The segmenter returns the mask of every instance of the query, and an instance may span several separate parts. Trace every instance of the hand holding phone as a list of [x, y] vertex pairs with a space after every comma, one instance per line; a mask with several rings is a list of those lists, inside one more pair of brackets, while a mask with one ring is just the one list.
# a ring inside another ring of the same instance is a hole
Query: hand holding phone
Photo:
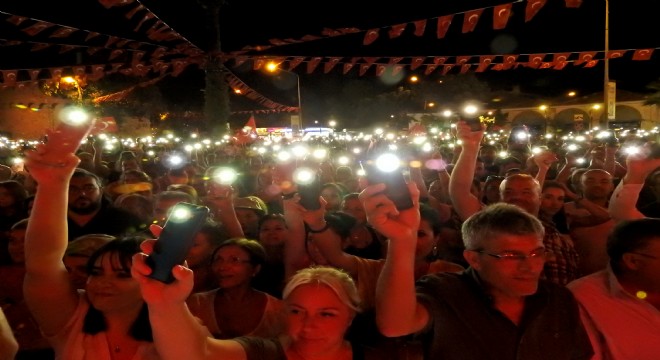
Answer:
[[189, 251], [194, 243], [194, 238], [206, 219], [209, 213], [208, 207], [182, 202], [173, 206], [170, 213], [154, 246], [153, 251], [146, 260], [147, 265], [151, 267], [152, 271], [149, 277], [165, 283], [170, 283], [174, 281], [171, 271], [174, 266], [182, 264], [185, 260]]
[[307, 168], [299, 168], [294, 173], [294, 181], [296, 182], [298, 193], [300, 197], [299, 203], [307, 210], [318, 210], [321, 206], [319, 199], [321, 192], [321, 179], [319, 173]]
[[74, 107], [67, 107], [59, 115], [60, 119], [57, 125], [53, 131], [49, 133], [48, 137], [47, 148], [50, 150], [57, 150], [55, 156], [64, 153], [75, 153], [80, 146], [82, 141], [88, 136], [94, 125], [94, 120], [82, 108]]
[[396, 155], [387, 153], [379, 156], [374, 160], [361, 163], [361, 165], [366, 174], [367, 180], [370, 185], [380, 183], [384, 183], [386, 186], [384, 193], [395, 205], [398, 210], [403, 210], [411, 208], [414, 206], [413, 202], [402, 172], [399, 166], [400, 161]]

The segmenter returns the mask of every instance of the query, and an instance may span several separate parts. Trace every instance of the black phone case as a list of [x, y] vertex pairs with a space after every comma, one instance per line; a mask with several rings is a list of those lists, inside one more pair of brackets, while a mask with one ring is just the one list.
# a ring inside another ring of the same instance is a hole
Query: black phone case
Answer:
[[379, 170], [375, 166], [367, 164], [367, 165], [363, 167], [366, 173], [367, 181], [371, 184], [384, 183], [386, 186], [384, 193], [389, 199], [393, 201], [398, 210], [405, 210], [413, 207], [413, 203], [403, 174], [400, 170], [389, 173], [383, 172]]
[[189, 203], [180, 202], [174, 207], [184, 207], [191, 211], [191, 216], [187, 219], [183, 221], [173, 220], [171, 216], [166, 220], [161, 233], [154, 246], [153, 253], [146, 259], [146, 263], [152, 268], [152, 272], [149, 276], [152, 278], [165, 283], [171, 283], [174, 279], [171, 272], [172, 268], [183, 263], [190, 249], [193, 245], [195, 236], [203, 224], [209, 213], [209, 208]]
[[305, 209], [310, 210], [318, 210], [321, 206], [319, 198], [321, 191], [321, 184], [320, 175], [316, 173], [314, 181], [309, 184], [297, 184], [298, 192], [300, 198], [299, 202]]

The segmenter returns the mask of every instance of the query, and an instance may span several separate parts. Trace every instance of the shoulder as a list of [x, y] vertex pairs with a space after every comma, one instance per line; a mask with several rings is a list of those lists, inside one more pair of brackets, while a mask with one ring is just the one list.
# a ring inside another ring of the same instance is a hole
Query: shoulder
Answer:
[[258, 359], [286, 360], [286, 356], [280, 340], [276, 338], [264, 338], [248, 336], [235, 338], [234, 341], [238, 342], [245, 351], [248, 360]]
[[466, 269], [458, 264], [451, 262], [443, 260], [434, 260], [430, 265], [428, 273], [430, 274], [434, 273], [445, 272], [451, 272], [456, 273], [461, 272]]

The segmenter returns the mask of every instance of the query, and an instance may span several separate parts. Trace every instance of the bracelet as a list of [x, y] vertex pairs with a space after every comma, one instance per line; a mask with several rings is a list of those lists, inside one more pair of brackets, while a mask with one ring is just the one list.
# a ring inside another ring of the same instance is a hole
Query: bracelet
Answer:
[[285, 200], [289, 200], [293, 198], [297, 193], [298, 192], [293, 192], [286, 194], [282, 194], [282, 199]]
[[325, 226], [318, 230], [315, 230], [308, 227], [308, 232], [311, 233], [320, 233], [324, 232], [329, 229], [330, 225], [326, 220], [325, 225]]

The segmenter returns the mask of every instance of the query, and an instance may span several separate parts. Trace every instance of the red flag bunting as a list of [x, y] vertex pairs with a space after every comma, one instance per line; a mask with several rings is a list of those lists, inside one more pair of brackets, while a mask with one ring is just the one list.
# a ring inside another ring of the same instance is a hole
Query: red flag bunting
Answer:
[[109, 59], [110, 61], [118, 57], [124, 53], [124, 50], [118, 49], [116, 49], [112, 51], [109, 57]]
[[49, 70], [51, 74], [51, 79], [58, 81], [61, 77], [63, 72], [63, 68], [51, 68]]
[[598, 63], [599, 60], [592, 60], [588, 62], [584, 65], [584, 68], [588, 68], [595, 67]]
[[294, 57], [293, 59], [289, 61], [289, 69], [287, 70], [293, 70], [304, 61], [305, 58], [303, 57]]
[[51, 27], [55, 25], [55, 24], [48, 22], [41, 21], [37, 21], [36, 23], [26, 28], [25, 28], [21, 30], [31, 36], [34, 36]]
[[[343, 74], [347, 74], [354, 66], [355, 65], [355, 61], [348, 63], [344, 63], [343, 68]], [[352, 59], [357, 59], [355, 58], [354, 58]]]
[[511, 10], [512, 4], [508, 2], [508, 4], [499, 5], [494, 8], [493, 15], [493, 29], [499, 30], [505, 28], [511, 14]]
[[288, 43], [282, 40], [278, 39], [272, 39], [268, 40], [272, 45], [279, 46], [287, 45]]
[[445, 63], [448, 58], [449, 57], [443, 57], [437, 56], [433, 58], [433, 63], [436, 65], [441, 65]]
[[590, 61], [596, 56], [597, 52], [593, 51], [595, 52], [584, 52], [580, 53], [579, 57], [574, 63], [575, 66], [577, 66]]
[[257, 70], [261, 69], [266, 62], [266, 60], [264, 59], [254, 59], [253, 62], [253, 70]]
[[60, 49], [59, 54], [62, 54], [73, 50], [77, 48], [78, 48], [78, 46], [72, 45], [60, 45]]
[[610, 50], [612, 51], [608, 51], [607, 56], [608, 59], [618, 58], [623, 56], [627, 51], [628, 50]]
[[310, 59], [310, 60], [307, 64], [307, 73], [310, 74], [314, 71], [322, 59], [322, 57], [314, 57]]
[[99, 80], [104, 76], [105, 72], [105, 65], [93, 65], [92, 67], [92, 71], [91, 75], [87, 76], [88, 80], [95, 81]]
[[403, 57], [391, 57], [393, 58], [389, 58], [389, 60], [388, 64], [393, 65], [393, 64], [397, 64], [404, 59], [403, 58]]
[[527, 66], [531, 68], [538, 68], [541, 64], [546, 54], [530, 54], [528, 59]]
[[389, 35], [390, 39], [400, 37], [405, 29], [408, 23], [405, 23], [401, 24], [393, 25], [389, 31]]
[[394, 76], [398, 75], [403, 69], [405, 67], [402, 65], [398, 65], [398, 64], [393, 67], [392, 74]]
[[434, 71], [437, 69], [438, 65], [429, 65], [431, 64], [427, 65], [425, 70], [424, 75], [429, 75]]
[[2, 70], [3, 80], [3, 84], [8, 86], [12, 86], [16, 84], [17, 76], [17, 70]]
[[18, 26], [22, 24], [22, 23], [29, 18], [26, 17], [14, 15], [13, 15], [6, 19], [6, 20], [14, 25]]
[[384, 65], [380, 65], [380, 64], [376, 66], [376, 75], [378, 76], [382, 76], [384, 73], [386, 69], [386, 66]]
[[96, 37], [100, 35], [100, 33], [96, 32], [89, 32], [85, 40], [85, 41], [89, 41], [91, 39]]
[[32, 45], [31, 51], [39, 51], [48, 48], [52, 46], [52, 44], [46, 43], [35, 43], [33, 47]]
[[478, 67], [475, 71], [478, 72], [484, 72], [492, 63], [495, 57], [494, 55], [490, 55], [486, 56], [480, 56], [480, 63]]
[[518, 56], [519, 55], [508, 54], [510, 55], [504, 55], [503, 58], [504, 62], [503, 63], [503, 70], [507, 70], [514, 66], [516, 63]]
[[50, 35], [50, 38], [64, 38], [69, 36], [74, 32], [78, 30], [74, 28], [62, 26], [61, 27]]
[[427, 21], [426, 19], [422, 19], [424, 20], [419, 20], [414, 22], [415, 29], [414, 34], [414, 35], [419, 36], [423, 36], [426, 27]]
[[552, 68], [555, 70], [561, 70], [565, 68], [568, 63], [568, 62], [564, 61], [566, 62], [560, 62], [556, 63], [554, 67]]
[[494, 64], [492, 68], [490, 69], [492, 70], [499, 71], [504, 70], [504, 64], [502, 63], [497, 63], [499, 64]]
[[132, 19], [136, 14], [138, 12], [146, 8], [141, 4], [138, 5], [124, 15], [128, 19]]
[[173, 63], [173, 67], [172, 76], [176, 77], [177, 76], [182, 73], [185, 68], [190, 64], [187, 60], [174, 60]]
[[438, 18], [437, 27], [437, 38], [444, 38], [451, 24], [453, 16], [453, 13], [452, 15], [448, 15], [444, 16]]
[[30, 76], [31, 80], [35, 81], [38, 80], [38, 77], [41, 71], [41, 69], [33, 69], [29, 71]]
[[86, 66], [74, 66], [72, 69], [75, 76], [81, 77], [85, 75], [86, 70]]
[[446, 75], [453, 67], [453, 65], [450, 65], [448, 64], [443, 66], [442, 75]]
[[463, 64], [461, 67], [460, 74], [464, 74], [468, 72], [471, 66], [471, 64]]
[[329, 73], [339, 62], [342, 58], [340, 57], [331, 57], [324, 65], [324, 73]]
[[567, 61], [570, 55], [570, 53], [555, 53], [553, 57], [553, 64], [556, 65]]
[[241, 65], [247, 61], [248, 59], [248, 57], [246, 56], [239, 56], [235, 58], [235, 62], [234, 66], [237, 67]]
[[416, 69], [424, 63], [425, 59], [425, 57], [415, 57], [413, 58], [412, 59], [411, 66], [411, 70], [415, 70]]
[[370, 65], [374, 64], [379, 58], [377, 57], [364, 57], [365, 62]]
[[[332, 37], [341, 35], [343, 34], [339, 31], [334, 29], [327, 28], [324, 28], [321, 32], [322, 35]], [[275, 45], [277, 44], [272, 44]]]
[[339, 31], [343, 34], [359, 33], [361, 30], [357, 28], [352, 28], [352, 27], [350, 28], [339, 28], [338, 31]]
[[525, 22], [529, 22], [540, 10], [545, 4], [547, 0], [527, 0], [527, 2], [525, 12]]
[[371, 64], [360, 64], [359, 73], [360, 77], [361, 75], [362, 77], [371, 66]]
[[539, 69], [547, 69], [552, 67], [553, 66], [553, 62], [542, 62], [540, 66], [539, 65]]
[[369, 45], [375, 41], [379, 36], [379, 29], [371, 29], [366, 32], [363, 42], [364, 45]]
[[462, 29], [462, 33], [472, 32], [475, 28], [480, 17], [483, 11], [483, 9], [477, 9], [475, 10], [467, 11], [464, 15], [464, 20]]
[[461, 65], [465, 64], [470, 60], [472, 56], [457, 56], [456, 59], [456, 63], [457, 65]]
[[650, 60], [654, 50], [653, 48], [648, 48], [650, 49], [641, 49], [635, 50], [634, 54], [633, 52], [632, 60]]

